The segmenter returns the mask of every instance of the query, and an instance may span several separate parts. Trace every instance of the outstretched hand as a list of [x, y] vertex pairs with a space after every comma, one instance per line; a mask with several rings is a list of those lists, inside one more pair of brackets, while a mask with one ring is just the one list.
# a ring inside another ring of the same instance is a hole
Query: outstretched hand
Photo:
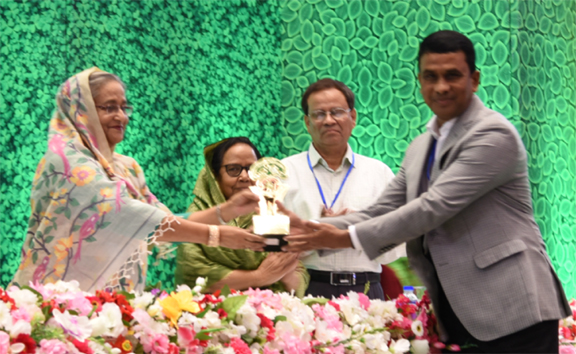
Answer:
[[263, 251], [265, 246], [265, 240], [263, 237], [255, 235], [243, 229], [231, 226], [222, 225], [224, 226], [218, 226], [220, 234], [220, 246], [229, 248], [234, 249], [249, 249], [255, 251]]
[[301, 234], [310, 233], [314, 229], [306, 227], [306, 222], [307, 221], [303, 220], [290, 210], [286, 209], [284, 205], [281, 202], [277, 201], [276, 202], [279, 211], [283, 214], [289, 216], [290, 220], [290, 235], [297, 235]]
[[298, 230], [305, 230], [299, 234], [297, 232], [293, 232], [291, 223], [291, 235], [283, 238], [289, 243], [281, 249], [284, 251], [297, 252], [325, 249], [334, 249], [351, 248], [353, 245], [348, 230], [341, 230], [332, 225], [328, 224], [318, 223], [310, 221], [302, 222], [302, 224]]
[[229, 205], [234, 219], [239, 216], [246, 215], [256, 210], [258, 206], [259, 198], [258, 196], [249, 190], [244, 190], [231, 196], [226, 203]]

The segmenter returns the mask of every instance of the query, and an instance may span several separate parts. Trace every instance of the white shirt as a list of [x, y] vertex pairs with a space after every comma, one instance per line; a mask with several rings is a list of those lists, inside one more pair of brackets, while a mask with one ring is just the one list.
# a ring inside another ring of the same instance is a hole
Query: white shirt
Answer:
[[[316, 176], [321, 186], [327, 205], [331, 205], [352, 163], [353, 153], [349, 145], [341, 164], [335, 171], [331, 169], [311, 143], [309, 150], [286, 158], [281, 161], [287, 166], [289, 178], [286, 182], [289, 186], [289, 190], [284, 200], [285, 206], [303, 219], [319, 219], [324, 205], [314, 175]], [[354, 153], [354, 164], [341, 192], [332, 209], [337, 212], [346, 208], [352, 211], [358, 211], [364, 209], [374, 203], [394, 176], [390, 168], [380, 161], [375, 159], [360, 155]], [[406, 254], [404, 244], [371, 261], [360, 248], [340, 250], [321, 257], [315, 252], [306, 252], [301, 259], [305, 266], [310, 269], [330, 271], [372, 272], [381, 273], [381, 264], [389, 263]], [[308, 153], [313, 167], [314, 173], [310, 170], [307, 158]]]
[[[436, 146], [434, 159], [437, 160], [443, 145], [451, 130], [456, 121], [457, 117], [449, 120], [442, 125], [439, 130], [436, 114], [434, 115], [427, 124], [426, 128], [429, 133], [436, 139]], [[359, 250], [363, 249], [356, 232], [353, 224], [349, 228], [349, 232], [352, 243], [355, 249]]]

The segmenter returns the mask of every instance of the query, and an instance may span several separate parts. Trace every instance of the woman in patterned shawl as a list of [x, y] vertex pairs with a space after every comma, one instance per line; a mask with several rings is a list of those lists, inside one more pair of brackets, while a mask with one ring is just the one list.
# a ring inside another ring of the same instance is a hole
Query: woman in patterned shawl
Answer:
[[[23, 248], [21, 264], [13, 279], [13, 284], [26, 285], [30, 282], [48, 283], [60, 280], [77, 280], [84, 291], [109, 288], [142, 290], [145, 284], [148, 251], [147, 246], [158, 241], [173, 242], [192, 242], [218, 244], [234, 248], [263, 249], [262, 239], [239, 228], [203, 224], [175, 217], [150, 191], [146, 184], [142, 170], [134, 159], [114, 152], [116, 144], [122, 141], [131, 110], [126, 101], [124, 84], [118, 77], [94, 67], [71, 77], [61, 86], [57, 95], [57, 108], [50, 122], [47, 151], [39, 164], [33, 181], [29, 227]], [[247, 194], [236, 200], [235, 213], [245, 213], [255, 209], [258, 198]], [[217, 220], [214, 210], [190, 219], [214, 224]]]
[[[298, 260], [298, 254], [288, 253], [268, 253], [245, 250], [234, 250], [222, 247], [214, 248], [193, 244], [183, 244], [178, 246], [175, 280], [176, 284], [194, 285], [198, 277], [207, 277], [206, 290], [212, 293], [226, 285], [233, 289], [242, 290], [249, 288], [269, 288], [275, 291], [295, 290], [297, 296], [303, 296], [309, 280], [306, 270]], [[252, 226], [252, 214], [231, 219], [229, 210], [231, 202], [253, 183], [248, 176], [247, 169], [261, 156], [256, 147], [246, 137], [237, 137], [224, 140], [204, 148], [205, 166], [200, 173], [193, 192], [195, 197], [188, 210], [194, 214], [219, 205], [221, 223], [246, 228]]]

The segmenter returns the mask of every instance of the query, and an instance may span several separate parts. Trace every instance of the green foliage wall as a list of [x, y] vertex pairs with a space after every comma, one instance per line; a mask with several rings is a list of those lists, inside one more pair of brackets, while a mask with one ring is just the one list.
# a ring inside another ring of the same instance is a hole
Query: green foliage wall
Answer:
[[[0, 127], [0, 233], [2, 240], [0, 251], [0, 285], [8, 284], [19, 263], [19, 252], [24, 239], [28, 216], [30, 187], [36, 166], [46, 149], [48, 123], [55, 106], [55, 95], [60, 84], [72, 75], [94, 65], [119, 75], [128, 85], [127, 98], [135, 107], [125, 141], [117, 147], [120, 152], [133, 157], [142, 165], [151, 189], [172, 211], [184, 212], [192, 200], [192, 192], [197, 175], [204, 163], [202, 152], [204, 146], [229, 136], [248, 135], [265, 155], [277, 155], [281, 133], [279, 125], [269, 123], [280, 114], [280, 94], [281, 70], [279, 57], [280, 29], [277, 6], [274, 2], [246, 1], [92, 1], [54, 0], [42, 1], [21, 1], [1, 0], [0, 5], [1, 66]], [[151, 270], [151, 281], [160, 280], [169, 288], [173, 282], [172, 263], [168, 260]]]
[[[426, 35], [440, 29], [455, 29], [468, 35], [476, 45], [478, 66], [482, 73], [479, 95], [487, 105], [507, 116], [520, 131], [530, 156], [530, 171], [536, 216], [555, 266], [569, 296], [576, 297], [576, 62], [576, 0], [364, 0], [200, 1], [113, 1], [28, 1], [0, 0], [0, 114], [0, 237], [0, 285], [6, 285], [17, 266], [29, 211], [28, 200], [35, 167], [46, 148], [46, 132], [57, 88], [68, 76], [94, 65], [120, 75], [129, 84], [128, 99], [137, 107], [124, 142], [119, 146], [120, 152], [132, 156], [142, 164], [153, 192], [174, 211], [184, 211], [190, 201], [197, 174], [203, 164], [202, 147], [230, 135], [249, 135], [265, 155], [283, 157], [306, 149], [309, 142], [298, 101], [306, 86], [319, 78], [332, 77], [346, 82], [357, 95], [358, 123], [350, 143], [357, 152], [380, 159], [396, 171], [409, 142], [422, 131], [431, 114], [418, 91], [416, 60], [418, 44]], [[171, 259], [150, 268], [149, 281], [162, 280], [164, 287], [173, 287]]]
[[300, 97], [308, 85], [320, 78], [329, 77], [345, 82], [357, 96], [358, 123], [350, 143], [359, 153], [381, 159], [396, 172], [409, 142], [423, 131], [432, 114], [420, 94], [416, 78], [418, 46], [422, 39], [437, 30], [452, 29], [468, 35], [475, 45], [481, 80], [478, 96], [490, 107], [506, 116], [518, 129], [528, 150], [536, 219], [542, 231], [550, 256], [567, 293], [576, 297], [576, 52], [576, 0], [414, 0], [400, 1], [358, 0], [287, 0], [281, 2], [283, 69], [282, 102], [285, 133], [282, 139], [282, 153], [289, 155], [307, 148], [310, 139], [303, 124]]

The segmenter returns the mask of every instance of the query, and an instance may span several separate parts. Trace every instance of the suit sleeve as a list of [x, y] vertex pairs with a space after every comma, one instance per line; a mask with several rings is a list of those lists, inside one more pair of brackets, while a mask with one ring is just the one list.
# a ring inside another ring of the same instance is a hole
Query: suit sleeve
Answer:
[[[355, 226], [359, 240], [368, 256], [373, 259], [391, 246], [414, 239], [439, 226], [454, 216], [483, 195], [510, 180], [521, 166], [519, 163], [523, 158], [522, 144], [517, 134], [505, 124], [480, 128], [466, 137], [458, 156], [438, 178], [426, 193], [394, 210], [390, 210], [390, 204], [395, 188], [391, 188], [389, 193], [384, 193], [378, 202], [363, 213], [367, 217], [352, 219], [359, 222]], [[397, 179], [405, 181], [404, 171], [402, 168]]]

